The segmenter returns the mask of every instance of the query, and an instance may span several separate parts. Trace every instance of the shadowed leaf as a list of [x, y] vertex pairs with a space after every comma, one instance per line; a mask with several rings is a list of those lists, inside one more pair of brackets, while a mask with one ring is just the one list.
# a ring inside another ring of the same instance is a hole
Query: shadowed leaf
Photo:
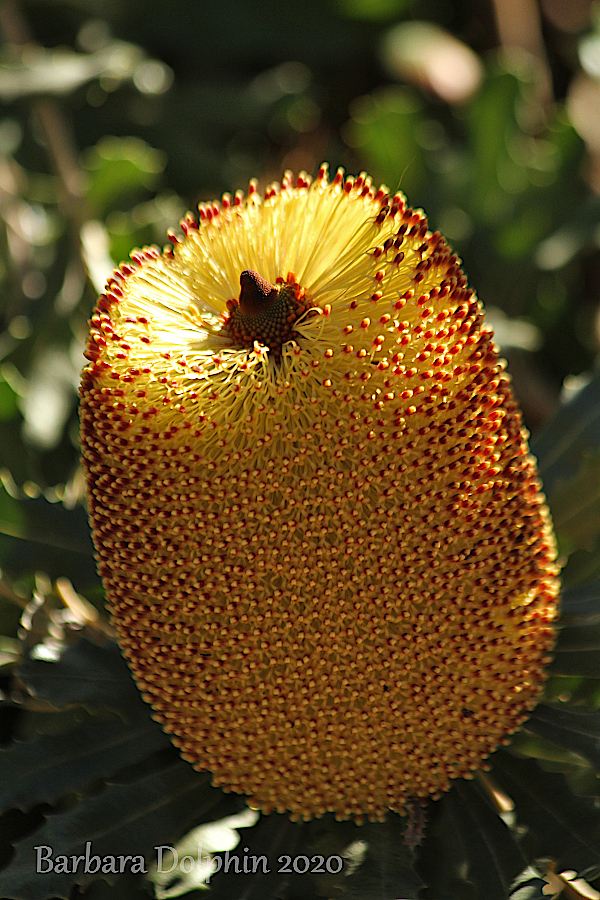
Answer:
[[133, 680], [116, 644], [110, 643], [100, 646], [84, 639], [67, 649], [56, 662], [29, 659], [19, 668], [19, 673], [24, 682], [35, 694], [48, 700], [58, 708], [73, 704], [80, 705], [92, 710], [111, 709], [127, 716], [137, 716], [145, 707]]
[[44, 826], [17, 844], [15, 857], [0, 874], [0, 895], [7, 900], [45, 900], [49, 897], [67, 898], [75, 884], [84, 885], [99, 877], [113, 882], [117, 876], [114, 872], [84, 873], [82, 862], [77, 872], [64, 873], [57, 871], [36, 872], [36, 847], [51, 847], [53, 856], [85, 856], [87, 842], [91, 842], [91, 853], [102, 859], [106, 857], [149, 855], [155, 846], [176, 841], [191, 825], [218, 818], [236, 811], [238, 801], [210, 787], [208, 775], [196, 773], [186, 762], [178, 761], [157, 772], [126, 785], [109, 784], [99, 795], [85, 798], [74, 809], [48, 817]]
[[514, 801], [519, 825], [528, 827], [536, 856], [555, 859], [559, 869], [572, 869], [581, 870], [600, 862], [600, 811], [593, 799], [577, 796], [571, 791], [564, 774], [542, 771], [534, 761], [516, 758], [501, 750], [491, 758], [493, 775], [500, 786]]
[[527, 729], [570, 750], [582, 755], [592, 763], [596, 770], [600, 771], [600, 712], [592, 713], [588, 711], [574, 710], [539, 704], [527, 724]]
[[581, 587], [574, 587], [564, 590], [561, 597], [561, 629], [558, 636], [558, 646], [565, 646], [580, 643], [577, 633], [577, 628], [585, 629], [581, 636], [588, 640], [590, 631], [600, 625], [600, 582], [596, 581], [588, 585]]
[[404, 841], [404, 832], [406, 825], [406, 819], [395, 814], [389, 814], [384, 823], [367, 823], [359, 827], [355, 827], [355, 841], [362, 841], [366, 846], [366, 853], [361, 863], [356, 869], [340, 886], [344, 900], [395, 900], [399, 897], [410, 899], [417, 898], [424, 884], [414, 867], [416, 853]]
[[15, 806], [26, 809], [43, 802], [52, 802], [67, 792], [83, 789], [94, 779], [112, 775], [122, 768], [138, 762], [154, 751], [169, 745], [169, 740], [148, 715], [145, 722], [142, 717], [134, 726], [126, 726], [121, 719], [99, 723], [87, 723], [79, 728], [60, 735], [45, 735], [37, 740], [14, 744], [9, 748], [0, 752], [0, 771], [2, 775], [0, 790], [0, 809], [5, 810]]
[[584, 676], [588, 678], [596, 678], [600, 679], [600, 654], [597, 648], [585, 649], [577, 647], [563, 650], [559, 647], [555, 652], [554, 658], [549, 667], [549, 672], [566, 675]]
[[538, 461], [538, 468], [544, 484], [544, 488], [550, 499], [556, 486], [575, 476], [590, 451], [600, 446], [600, 376], [595, 376], [573, 399], [562, 405], [550, 420], [531, 442], [531, 448]]
[[450, 792], [440, 802], [437, 814], [424, 848], [424, 864], [421, 870], [428, 884], [426, 896], [436, 900], [460, 898], [484, 898], [488, 900], [506, 900], [512, 882], [525, 865], [526, 861], [512, 833], [495, 810], [484, 798], [475, 784], [469, 781], [459, 780]]
[[[234, 866], [230, 865], [229, 871], [225, 871], [227, 857], [222, 856], [221, 871], [210, 878], [210, 900], [267, 900], [281, 896], [290, 879], [298, 879], [291, 867], [286, 867], [281, 859], [284, 854], [294, 857], [303, 825], [291, 822], [287, 816], [272, 814], [268, 816], [262, 816], [254, 827], [242, 830], [240, 844], [230, 854], [230, 858], [239, 857], [242, 870], [242, 860], [259, 860], [254, 873], [236, 872]], [[306, 900], [312, 895], [307, 892]]]

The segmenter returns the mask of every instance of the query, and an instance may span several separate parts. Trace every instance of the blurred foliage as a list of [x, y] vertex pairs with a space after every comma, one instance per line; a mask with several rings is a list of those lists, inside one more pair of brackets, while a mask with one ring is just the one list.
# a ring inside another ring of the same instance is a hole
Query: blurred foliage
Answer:
[[[30, 845], [67, 835], [76, 851], [84, 825], [99, 820], [133, 853], [180, 836], [187, 826], [238, 810], [176, 758], [131, 687], [102, 618], [102, 592], [94, 567], [78, 463], [76, 393], [89, 314], [109, 272], [136, 245], [159, 243], [189, 207], [258, 178], [262, 187], [289, 168], [314, 172], [322, 159], [402, 189], [454, 245], [493, 323], [539, 457], [565, 568], [564, 626], [544, 701], [511, 748], [496, 755], [492, 771], [498, 787], [461, 783], [435, 809], [418, 865], [401, 839], [405, 824], [393, 816], [384, 828], [298, 827], [271, 817], [247, 832], [252, 846], [274, 848], [278, 842], [323, 853], [367, 854], [354, 879], [330, 879], [318, 889], [350, 897], [488, 898], [548, 896], [549, 865], [535, 858], [548, 853], [559, 866], [589, 867], [589, 878], [598, 877], [588, 835], [598, 835], [600, 588], [600, 392], [598, 378], [580, 377], [596, 366], [600, 336], [600, 5], [589, 0], [523, 2], [519, 18], [504, 1], [307, 0], [294, 4], [182, 1], [167, 8], [157, 0], [0, 0], [0, 542], [0, 687], [9, 691], [9, 675], [20, 662], [17, 703], [6, 693], [0, 734], [29, 740], [6, 751], [4, 808], [18, 806], [0, 820], [0, 866], [12, 853], [7, 844], [26, 835], [1, 888], [43, 896], [29, 876]], [[139, 884], [120, 879], [119, 896], [140, 896]], [[517, 813], [492, 805], [505, 792], [517, 802]], [[84, 895], [102, 900], [109, 886], [95, 882]], [[578, 889], [557, 870], [555, 891]], [[58, 879], [51, 888], [68, 897], [71, 885]], [[153, 812], [152, 797], [163, 791], [164, 805]], [[127, 808], [143, 826], [128, 829]], [[231, 883], [221, 881], [222, 896], [233, 896]], [[234, 890], [255, 892], [244, 880]]]

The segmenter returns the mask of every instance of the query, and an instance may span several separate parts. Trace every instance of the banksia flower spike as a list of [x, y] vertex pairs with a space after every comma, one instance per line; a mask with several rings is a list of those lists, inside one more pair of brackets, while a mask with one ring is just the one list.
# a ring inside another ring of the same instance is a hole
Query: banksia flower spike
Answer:
[[146, 247], [115, 271], [93, 314], [82, 383], [82, 444], [95, 546], [119, 641], [141, 690], [186, 760], [213, 773], [213, 784], [247, 795], [252, 805], [306, 819], [331, 811], [339, 817], [382, 819], [388, 809], [402, 813], [411, 799], [439, 796], [457, 776], [468, 777], [523, 723], [537, 700], [553, 643], [558, 590], [556, 554], [549, 518], [510, 386], [479, 303], [440, 233], [430, 231], [423, 215], [364, 176], [330, 178], [324, 165], [315, 179], [287, 174], [261, 196], [253, 182], [248, 193], [199, 206], [199, 219], [189, 214], [165, 251]]

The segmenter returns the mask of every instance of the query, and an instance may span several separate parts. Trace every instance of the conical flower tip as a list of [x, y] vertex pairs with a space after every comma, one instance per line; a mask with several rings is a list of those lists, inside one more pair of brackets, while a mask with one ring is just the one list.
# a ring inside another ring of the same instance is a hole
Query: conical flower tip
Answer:
[[255, 315], [270, 305], [270, 300], [277, 298], [277, 292], [274, 286], [272, 285], [255, 272], [247, 270], [240, 274], [240, 285], [239, 306], [243, 315]]
[[480, 306], [441, 234], [429, 231], [425, 218], [365, 176], [329, 178], [323, 166], [313, 183], [305, 174], [272, 187], [200, 206], [198, 219], [189, 214], [168, 249], [144, 248], [116, 271], [93, 314], [82, 386], [82, 441], [92, 526], [100, 567], [119, 640], [141, 690], [184, 757], [226, 790], [246, 794], [254, 806], [306, 818], [332, 811], [340, 818], [382, 818], [389, 808], [402, 813], [409, 799], [440, 795], [457, 775], [468, 777], [524, 720], [536, 701], [553, 642], [558, 588], [554, 543], [549, 518], [515, 403]]

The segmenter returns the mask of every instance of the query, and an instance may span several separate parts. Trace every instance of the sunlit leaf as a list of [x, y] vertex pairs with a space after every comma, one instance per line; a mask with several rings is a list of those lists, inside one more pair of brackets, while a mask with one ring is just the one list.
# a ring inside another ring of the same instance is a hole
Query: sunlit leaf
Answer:
[[20, 53], [12, 46], [10, 53], [5, 52], [0, 71], [0, 95], [5, 102], [31, 94], [37, 95], [41, 93], [59, 94], [66, 93], [101, 75], [120, 79], [130, 77], [143, 56], [143, 51], [134, 45], [123, 42], [114, 42], [94, 53], [87, 54], [77, 53], [63, 47], [50, 50], [26, 44], [24, 52]]
[[124, 200], [140, 191], [153, 188], [166, 163], [165, 156], [138, 138], [130, 137], [122, 138], [110, 136], [104, 138], [86, 153], [84, 161], [89, 177], [87, 199], [97, 216], [102, 214], [114, 204], [121, 206]]
[[567, 675], [575, 675], [600, 679], [600, 653], [596, 647], [589, 649], [576, 647], [566, 650], [556, 649], [554, 657], [549, 667], [549, 672]]
[[18, 412], [17, 396], [14, 390], [0, 374], [0, 420], [7, 420], [13, 418]]
[[508, 900], [548, 900], [549, 896], [548, 890], [548, 881], [534, 866], [529, 866], [514, 880]]
[[478, 95], [469, 106], [468, 123], [473, 166], [471, 174], [472, 206], [484, 220], [494, 220], [501, 209], [510, 200], [499, 184], [499, 169], [502, 164], [511, 164], [507, 144], [507, 133], [516, 129], [515, 105], [520, 89], [519, 79], [512, 73], [498, 68], [489, 75]]
[[347, 139], [352, 146], [359, 149], [369, 168], [377, 178], [387, 183], [390, 190], [394, 191], [400, 188], [408, 194], [415, 192], [425, 177], [421, 149], [415, 137], [421, 111], [421, 105], [417, 95], [407, 88], [387, 88], [355, 101], [352, 119], [347, 128]]

